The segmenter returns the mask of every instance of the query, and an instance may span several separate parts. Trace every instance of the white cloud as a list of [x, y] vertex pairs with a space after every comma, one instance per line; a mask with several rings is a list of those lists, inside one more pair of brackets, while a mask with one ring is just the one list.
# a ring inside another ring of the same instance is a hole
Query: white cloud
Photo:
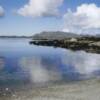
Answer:
[[68, 10], [68, 11], [64, 16], [64, 23], [65, 21], [64, 25], [64, 29], [62, 30], [66, 31], [69, 31], [79, 33], [89, 33], [94, 34], [95, 32], [95, 34], [100, 32], [100, 7], [98, 7], [94, 4], [82, 4], [81, 6], [77, 7], [76, 11], [74, 12], [70, 11], [72, 10]]
[[58, 11], [59, 5], [60, 7], [63, 2], [63, 0], [29, 0], [29, 3], [25, 5], [21, 8], [18, 10], [18, 14], [22, 15], [23, 16], [40, 17], [38, 16], [57, 16], [59, 13], [59, 9]]
[[3, 7], [0, 6], [0, 16], [3, 16], [4, 15], [4, 11]]

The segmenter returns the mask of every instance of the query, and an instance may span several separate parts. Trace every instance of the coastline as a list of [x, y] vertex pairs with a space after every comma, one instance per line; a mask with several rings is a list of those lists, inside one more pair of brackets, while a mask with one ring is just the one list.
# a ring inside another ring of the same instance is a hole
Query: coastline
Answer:
[[58, 39], [54, 40], [43, 39], [39, 40], [41, 39], [37, 40], [34, 40], [30, 41], [30, 44], [38, 45], [43, 46], [50, 46], [64, 48], [69, 49], [74, 51], [81, 50], [92, 53], [96, 53], [100, 54], [100, 38], [90, 37], [84, 37], [80, 38], [72, 38], [57, 40]]

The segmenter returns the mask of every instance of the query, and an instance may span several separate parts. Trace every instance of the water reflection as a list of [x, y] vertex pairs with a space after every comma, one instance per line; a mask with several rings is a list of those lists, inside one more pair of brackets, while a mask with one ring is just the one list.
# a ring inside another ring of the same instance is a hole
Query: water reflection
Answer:
[[[0, 86], [5, 85], [11, 85], [30, 84], [40, 84], [45, 83], [56, 82], [60, 81], [60, 82], [64, 81], [75, 80], [80, 80], [92, 77], [96, 77], [100, 75], [100, 55], [96, 54], [87, 53], [82, 51], [76, 52], [71, 52], [73, 51], [58, 48], [40, 47], [34, 46], [27, 44], [27, 41], [11, 40], [11, 39], [9, 43], [8, 40], [5, 44], [7, 45], [4, 45], [0, 44], [0, 45], [2, 48], [0, 51]], [[11, 47], [8, 50], [7, 52], [7, 47]], [[16, 41], [14, 42], [11, 41]], [[6, 44], [8, 43], [9, 45]], [[6, 52], [5, 50], [6, 47]], [[4, 41], [3, 39], [2, 41]], [[15, 45], [16, 43], [16, 47]]]
[[20, 65], [22, 69], [24, 72], [28, 72], [30, 75], [31, 81], [34, 83], [39, 83], [53, 81], [64, 80], [62, 81], [71, 80], [79, 80], [88, 78], [98, 76], [100, 73], [100, 55], [96, 54], [89, 54], [88, 52], [88, 54], [82, 51], [80, 52], [73, 52], [65, 50], [65, 52], [64, 50], [61, 56], [60, 54], [60, 57], [51, 56], [29, 57], [24, 57], [20, 59]]
[[[31, 81], [34, 83], [41, 83], [51, 81], [55, 81], [60, 79], [61, 77], [61, 76], [58, 69], [56, 63], [57, 65], [57, 63], [52, 61], [52, 59], [46, 58], [48, 59], [45, 59], [40, 57], [36, 58], [38, 57], [24, 57], [19, 61], [21, 61], [20, 64], [21, 67], [24, 72], [29, 72], [30, 74]], [[51, 61], [53, 62], [51, 63], [50, 64]]]
[[66, 66], [70, 65], [74, 67], [78, 73], [85, 75], [86, 77], [90, 77], [95, 75], [99, 75], [100, 71], [100, 55], [96, 54], [87, 53], [83, 51], [77, 52], [73, 52], [69, 51], [66, 53], [64, 53], [62, 59], [64, 65], [65, 63], [65, 67]]
[[31, 82], [35, 84], [39, 83], [43, 83], [48, 82], [62, 80], [78, 80], [83, 79], [100, 75], [100, 55], [96, 54], [88, 54], [82, 51], [83, 52], [72, 52], [68, 50], [61, 50], [63, 51], [61, 55], [57, 57], [51, 55], [47, 56], [32, 56], [30, 57], [24, 56], [17, 58], [16, 57], [12, 59], [8, 59], [3, 57], [0, 58], [0, 80], [5, 80], [3, 81], [11, 80], [23, 81], [28, 80], [28, 82]]

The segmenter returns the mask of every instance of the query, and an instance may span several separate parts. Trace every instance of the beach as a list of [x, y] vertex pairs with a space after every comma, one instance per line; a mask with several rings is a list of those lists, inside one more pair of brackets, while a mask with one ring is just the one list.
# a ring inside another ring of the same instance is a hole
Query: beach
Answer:
[[0, 100], [100, 100], [100, 94], [99, 96], [100, 90], [100, 80], [98, 79], [91, 79], [89, 80], [81, 81], [69, 83], [57, 84], [51, 85], [47, 87], [46, 85], [46, 87], [42, 87], [32, 88], [28, 90], [29, 89], [25, 90], [24, 89], [22, 90], [14, 92], [16, 93], [12, 93], [12, 94], [7, 96], [7, 95], [0, 97]]

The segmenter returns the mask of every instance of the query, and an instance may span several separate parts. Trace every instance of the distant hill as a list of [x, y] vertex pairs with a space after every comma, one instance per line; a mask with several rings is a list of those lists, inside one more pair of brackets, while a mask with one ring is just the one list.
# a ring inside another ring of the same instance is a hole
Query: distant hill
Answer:
[[77, 34], [65, 32], [55, 31], [57, 32], [42, 32], [34, 35], [33, 38], [34, 39], [59, 39], [72, 38], [73, 36], [73, 38], [77, 37], [81, 37], [82, 36]]

